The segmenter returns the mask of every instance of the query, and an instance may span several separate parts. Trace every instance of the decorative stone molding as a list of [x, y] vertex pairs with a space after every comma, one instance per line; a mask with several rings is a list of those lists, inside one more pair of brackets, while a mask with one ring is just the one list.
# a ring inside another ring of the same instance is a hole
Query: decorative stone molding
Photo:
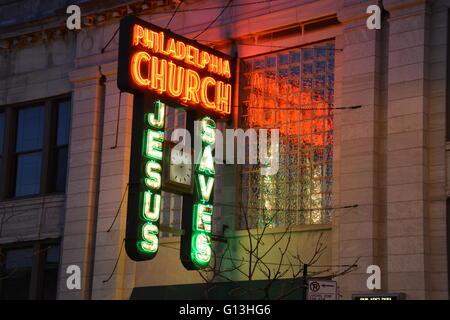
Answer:
[[338, 20], [342, 23], [347, 24], [357, 22], [363, 22], [366, 26], [366, 20], [368, 16], [366, 12], [367, 8], [371, 5], [376, 4], [374, 0], [362, 0], [364, 1], [356, 0], [345, 0], [344, 4], [340, 10], [338, 10], [337, 14]]
[[72, 83], [77, 87], [83, 87], [83, 86], [92, 84], [98, 82], [98, 81], [102, 75], [100, 71], [99, 66], [93, 66], [84, 68], [81, 69], [77, 69], [69, 73], [69, 78]]
[[[8, 50], [16, 48], [20, 48], [34, 45], [64, 37], [68, 31], [65, 24], [67, 15], [64, 8], [56, 12], [56, 17], [49, 18], [33, 21], [33, 27], [29, 27], [29, 23], [15, 25], [3, 28], [0, 33], [0, 50]], [[129, 3], [107, 8], [104, 6], [99, 8], [93, 5], [95, 1], [79, 4], [82, 14], [82, 28], [91, 28], [110, 23], [117, 23], [120, 19], [129, 14], [143, 15], [175, 8], [179, 0], [139, 0], [137, 1], [129, 1]], [[70, 32], [77, 32], [76, 29]]]

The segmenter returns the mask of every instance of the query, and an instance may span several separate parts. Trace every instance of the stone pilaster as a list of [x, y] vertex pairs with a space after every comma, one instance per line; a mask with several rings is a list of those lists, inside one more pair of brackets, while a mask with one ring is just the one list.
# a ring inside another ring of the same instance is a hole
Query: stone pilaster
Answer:
[[[106, 76], [105, 89], [105, 110], [103, 126], [103, 140], [101, 164], [99, 205], [93, 287], [92, 299], [128, 299], [134, 286], [134, 271], [135, 263], [129, 259], [125, 251], [123, 240], [125, 235], [127, 208], [127, 189], [129, 170], [129, 161], [131, 142], [133, 96], [127, 93], [122, 93], [121, 98], [119, 115], [119, 92], [116, 75], [117, 62], [102, 65], [102, 73]], [[110, 277], [119, 255], [122, 250], [115, 273]], [[114, 223], [113, 222], [120, 206], [120, 211]], [[119, 116], [119, 127], [117, 132], [117, 124]], [[118, 133], [116, 146], [116, 133]], [[122, 197], [124, 200], [121, 206]], [[103, 281], [110, 278], [107, 282]]]
[[[72, 105], [72, 126], [68, 164], [68, 183], [64, 229], [64, 236], [62, 242], [61, 270], [60, 274], [58, 295], [58, 299], [88, 299], [90, 290], [90, 276], [93, 259], [92, 252], [92, 247], [95, 235], [95, 230], [97, 198], [97, 181], [98, 177], [101, 137], [100, 127], [103, 112], [102, 107], [103, 91], [100, 81], [101, 74], [98, 66], [75, 70], [69, 74], [74, 87]], [[81, 270], [81, 290], [68, 290], [66, 285], [67, 277], [66, 270], [69, 265], [78, 265]]]
[[343, 24], [342, 46], [343, 50], [342, 72], [336, 82], [341, 82], [337, 95], [338, 106], [353, 106], [362, 105], [360, 109], [336, 111], [335, 116], [336, 139], [335, 148], [335, 176], [339, 187], [336, 206], [359, 204], [357, 209], [335, 211], [333, 218], [333, 242], [338, 245], [333, 246], [333, 264], [342, 265], [352, 264], [358, 258], [358, 269], [344, 276], [337, 278], [342, 299], [351, 299], [351, 293], [367, 292], [366, 281], [368, 276], [365, 271], [370, 264], [379, 265], [384, 273], [383, 247], [384, 229], [383, 220], [384, 213], [383, 201], [384, 193], [383, 186], [384, 172], [383, 148], [384, 130], [383, 71], [383, 46], [384, 36], [381, 30], [369, 30], [366, 26], [367, 15], [365, 9], [375, 1], [355, 1], [349, 0], [344, 2], [342, 9], [338, 13], [338, 18]]
[[427, 86], [428, 82], [427, 13], [427, 1], [404, 1], [384, 0], [384, 6], [390, 12], [389, 24], [390, 28], [389, 39], [389, 72], [387, 157], [387, 220], [388, 280], [389, 292], [405, 292], [408, 299], [429, 299], [429, 275], [427, 271], [428, 224], [429, 204], [427, 185], [429, 180], [427, 139], [429, 134], [428, 129], [429, 108]]

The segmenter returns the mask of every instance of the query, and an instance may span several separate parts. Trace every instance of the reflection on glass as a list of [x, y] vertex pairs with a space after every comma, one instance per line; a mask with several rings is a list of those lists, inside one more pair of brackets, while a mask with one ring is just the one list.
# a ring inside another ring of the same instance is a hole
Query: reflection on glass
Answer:
[[70, 101], [59, 102], [58, 107], [57, 132], [57, 146], [65, 145], [69, 144], [70, 117]]
[[44, 107], [34, 107], [30, 108], [19, 110], [18, 115], [17, 138], [16, 145], [16, 152], [23, 152], [41, 149], [43, 145], [44, 114]]
[[5, 251], [5, 258], [4, 271], [1, 289], [1, 300], [11, 300], [16, 299], [25, 300], [29, 298], [29, 293], [31, 277], [33, 250], [32, 248], [23, 248], [19, 249], [11, 249]]
[[17, 160], [16, 183], [15, 196], [22, 196], [29, 195], [38, 194], [40, 190], [41, 164], [42, 155], [40, 151], [35, 153], [23, 154], [19, 155]]
[[[334, 76], [334, 42], [329, 42], [244, 60], [243, 78], [248, 80], [243, 82], [243, 128], [255, 128], [280, 129], [280, 168], [278, 174], [269, 178], [260, 176], [258, 168], [253, 165], [245, 165], [241, 173], [243, 205], [248, 208], [245, 213], [247, 218], [240, 216], [241, 228], [246, 228], [246, 219], [250, 228], [260, 227], [266, 224], [270, 227], [294, 224], [313, 224], [330, 222], [331, 214], [329, 208], [332, 204], [332, 156], [333, 134]], [[267, 108], [267, 110], [255, 110], [254, 108]]]

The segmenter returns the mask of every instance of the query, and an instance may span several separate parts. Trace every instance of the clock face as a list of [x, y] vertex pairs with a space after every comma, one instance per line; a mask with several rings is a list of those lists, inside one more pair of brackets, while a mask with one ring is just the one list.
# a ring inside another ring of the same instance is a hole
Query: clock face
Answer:
[[190, 155], [189, 153], [186, 153], [181, 150], [172, 149], [170, 157], [169, 180], [176, 183], [188, 186], [191, 186], [192, 180], [192, 167]]

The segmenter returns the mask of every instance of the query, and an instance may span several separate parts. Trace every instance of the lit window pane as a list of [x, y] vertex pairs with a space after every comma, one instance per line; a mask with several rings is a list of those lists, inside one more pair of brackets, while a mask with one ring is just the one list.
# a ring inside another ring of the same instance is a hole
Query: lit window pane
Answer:
[[66, 145], [69, 143], [70, 118], [70, 101], [63, 101], [65, 102], [61, 102], [58, 104], [57, 137], [57, 146]]
[[44, 107], [33, 107], [35, 108], [30, 108], [19, 110], [18, 117], [17, 139], [16, 146], [16, 152], [22, 152], [41, 149], [43, 145], [44, 112]]
[[41, 166], [42, 155], [41, 152], [34, 153], [18, 155], [17, 162], [16, 181], [16, 185], [15, 196], [23, 196], [27, 195], [38, 194], [40, 190]]

